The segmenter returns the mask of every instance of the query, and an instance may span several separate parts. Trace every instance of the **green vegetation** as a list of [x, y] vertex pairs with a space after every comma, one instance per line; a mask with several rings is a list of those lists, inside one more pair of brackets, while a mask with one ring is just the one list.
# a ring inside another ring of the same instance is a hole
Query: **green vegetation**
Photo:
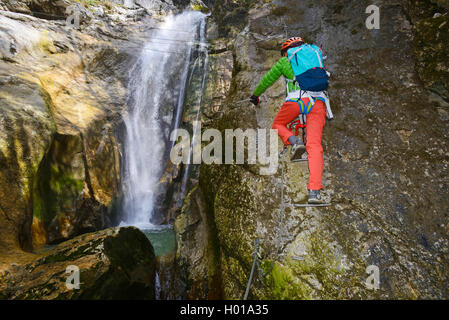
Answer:
[[209, 13], [210, 11], [211, 10], [207, 7], [203, 5], [199, 2], [195, 3], [191, 3], [191, 6], [193, 10], [198, 11], [205, 13]]
[[[275, 264], [265, 283], [268, 287], [268, 291], [269, 293], [267, 298], [272, 299], [280, 300], [293, 299], [298, 299], [302, 300], [306, 299], [310, 299], [311, 295], [313, 291], [306, 283], [302, 282], [299, 278], [295, 276], [293, 270], [279, 263], [275, 263]], [[267, 261], [262, 267], [266, 270], [271, 266], [271, 262]]]
[[[341, 291], [335, 288], [343, 288], [352, 282], [343, 283], [342, 279], [345, 272], [339, 268], [339, 263], [331, 250], [325, 242], [316, 235], [312, 235], [306, 240], [308, 241], [307, 250], [308, 254], [303, 261], [299, 261], [288, 258], [284, 261], [275, 263], [271, 273], [267, 274], [264, 285], [266, 289], [264, 298], [273, 299], [316, 299], [314, 298], [329, 299], [338, 298]], [[262, 265], [264, 272], [269, 272], [273, 261], [265, 261]]]
[[103, 6], [107, 9], [110, 10], [114, 7], [112, 6], [120, 6], [110, 1], [91, 0], [74, 0], [77, 2], [81, 4], [85, 7], [94, 6]]
[[414, 40], [414, 49], [417, 60], [417, 67], [421, 79], [423, 80], [425, 87], [429, 88], [443, 96], [449, 97], [449, 65], [447, 57], [449, 53], [449, 48], [447, 44], [449, 43], [449, 16], [439, 16], [441, 17], [422, 19], [416, 23], [416, 34]]
[[[81, 177], [76, 177], [71, 166], [70, 162], [64, 162], [68, 159], [72, 160], [74, 155], [80, 148], [80, 140], [73, 137], [57, 135], [48, 153], [43, 159], [34, 182], [33, 191], [33, 215], [42, 220], [45, 226], [48, 226], [57, 214], [66, 212], [74, 209], [76, 200], [83, 189], [83, 183], [84, 179]], [[62, 162], [60, 158], [64, 158]]]

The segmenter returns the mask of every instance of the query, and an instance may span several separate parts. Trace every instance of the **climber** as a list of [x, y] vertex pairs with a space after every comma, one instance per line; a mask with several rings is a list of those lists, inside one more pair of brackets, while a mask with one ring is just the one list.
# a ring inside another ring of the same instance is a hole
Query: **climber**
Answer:
[[[322, 132], [324, 127], [328, 102], [323, 91], [327, 89], [329, 75], [324, 69], [321, 49], [315, 45], [307, 44], [301, 37], [293, 37], [283, 43], [281, 49], [281, 57], [261, 80], [250, 99], [253, 104], [257, 106], [260, 102], [259, 97], [283, 74], [286, 84], [286, 99], [273, 122], [272, 128], [278, 130], [278, 134], [286, 146], [291, 145], [292, 160], [300, 157], [306, 151], [308, 155], [308, 165], [310, 173], [308, 187], [308, 204], [323, 204], [320, 192], [322, 185], [323, 163]], [[306, 144], [289, 130], [286, 125], [298, 117], [300, 113], [306, 115]]]

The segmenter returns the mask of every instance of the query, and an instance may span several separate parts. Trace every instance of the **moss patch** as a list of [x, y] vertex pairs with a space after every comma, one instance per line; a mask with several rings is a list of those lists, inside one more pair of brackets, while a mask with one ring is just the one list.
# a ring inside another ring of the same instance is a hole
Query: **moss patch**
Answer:
[[42, 161], [38, 171], [33, 187], [33, 216], [41, 220], [44, 226], [48, 227], [49, 225], [58, 214], [73, 210], [76, 201], [83, 189], [84, 177], [74, 170], [72, 166], [72, 161], [75, 155], [79, 153], [81, 146], [81, 141], [78, 137], [59, 135], [57, 134], [49, 151]]
[[[294, 300], [298, 299], [302, 300], [306, 299], [310, 299], [312, 293], [312, 289], [305, 283], [301, 281], [298, 277], [296, 277], [292, 269], [276, 262], [265, 283], [268, 287], [268, 294], [267, 298], [271, 299], [282, 300]], [[271, 265], [271, 262], [267, 262], [263, 265], [264, 269], [269, 269]]]
[[420, 77], [424, 82], [425, 86], [435, 91], [449, 99], [449, 63], [447, 58], [449, 54], [449, 16], [439, 16], [441, 17], [423, 19], [416, 23], [416, 35], [414, 40], [415, 54], [417, 58], [417, 67]]

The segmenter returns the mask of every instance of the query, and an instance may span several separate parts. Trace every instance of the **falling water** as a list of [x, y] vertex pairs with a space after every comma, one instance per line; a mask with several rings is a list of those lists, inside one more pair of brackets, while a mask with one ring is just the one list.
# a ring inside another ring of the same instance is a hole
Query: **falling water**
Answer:
[[[203, 95], [206, 79], [207, 70], [209, 57], [207, 51], [205, 51], [205, 60], [203, 65], [201, 85], [198, 100], [196, 107], [197, 107], [196, 112], [194, 125], [198, 123], [200, 114]], [[181, 187], [181, 194], [184, 195], [186, 190], [187, 182], [189, 178], [191, 163], [190, 165], [190, 161], [186, 166]], [[195, 144], [195, 138], [197, 137], [197, 133], [198, 127], [195, 125], [193, 129], [192, 141], [189, 153], [189, 159], [193, 152], [193, 147]], [[203, 43], [205, 42], [205, 24], [202, 23], [200, 33], [200, 42]]]
[[170, 132], [179, 126], [189, 70], [190, 61], [194, 52], [204, 47], [204, 38], [205, 14], [189, 11], [176, 16], [170, 16], [152, 36], [143, 49], [137, 62], [130, 71], [129, 96], [129, 113], [125, 116], [126, 134], [125, 146], [124, 191], [124, 200], [123, 207], [125, 214], [125, 220], [121, 225], [133, 225], [143, 229], [152, 229], [156, 227], [152, 219], [158, 188], [158, 183], [168, 160], [168, 155], [172, 144], [169, 140]]
[[160, 278], [158, 273], [156, 270], [155, 281], [155, 298], [156, 300], [160, 300], [161, 296], [161, 287]]

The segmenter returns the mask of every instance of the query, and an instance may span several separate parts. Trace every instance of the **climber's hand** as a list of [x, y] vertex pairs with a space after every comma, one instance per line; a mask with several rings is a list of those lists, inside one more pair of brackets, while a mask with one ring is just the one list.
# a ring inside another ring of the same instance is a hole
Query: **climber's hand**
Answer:
[[258, 96], [253, 95], [252, 97], [251, 95], [250, 102], [257, 106], [259, 104], [260, 100]]

